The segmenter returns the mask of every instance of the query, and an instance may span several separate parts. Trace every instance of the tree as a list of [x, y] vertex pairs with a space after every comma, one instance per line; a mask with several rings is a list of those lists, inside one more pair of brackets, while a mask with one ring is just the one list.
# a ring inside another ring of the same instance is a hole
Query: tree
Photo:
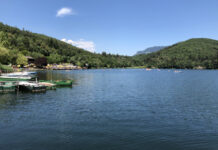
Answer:
[[[9, 50], [9, 56], [8, 60], [4, 59], [5, 63], [17, 64], [17, 54], [20, 53], [26, 56], [31, 56], [36, 59], [40, 57], [46, 57], [49, 63], [67, 63], [65, 62], [76, 64], [80, 66], [86, 66], [86, 64], [89, 64], [88, 67], [91, 68], [107, 67], [107, 62], [109, 67], [115, 67], [124, 66], [124, 62], [130, 62], [127, 64], [134, 66], [135, 62], [136, 62], [133, 57], [128, 57], [110, 54], [105, 53], [107, 52], [102, 52], [102, 54], [94, 53], [89, 52], [80, 48], [73, 46], [57, 39], [40, 34], [33, 33], [25, 30], [21, 30], [17, 28], [6, 25], [0, 22], [0, 46], [4, 47]], [[144, 62], [137, 60], [138, 65], [139, 64]], [[121, 60], [123, 58], [123, 63]], [[7, 57], [2, 57], [5, 58]]]
[[8, 62], [9, 56], [9, 50], [3, 47], [0, 47], [0, 63], [5, 64], [9, 63]]
[[107, 54], [104, 50], [102, 53], [102, 56], [107, 56]]
[[20, 52], [17, 50], [10, 50], [9, 53], [9, 61], [10, 63], [15, 65], [16, 63], [16, 62], [18, 55], [16, 55]]
[[20, 53], [19, 53], [16, 60], [17, 65], [19, 65], [24, 66], [28, 64], [28, 61], [26, 57]]
[[30, 55], [34, 58], [35, 58], [35, 59], [44, 57], [44, 55], [40, 53], [36, 52], [32, 52]]
[[78, 66], [81, 66], [81, 64], [79, 60], [78, 62], [76, 62], [77, 67]]
[[48, 56], [48, 62], [51, 64], [58, 63], [62, 62], [62, 56], [58, 54], [50, 54], [52, 55]]

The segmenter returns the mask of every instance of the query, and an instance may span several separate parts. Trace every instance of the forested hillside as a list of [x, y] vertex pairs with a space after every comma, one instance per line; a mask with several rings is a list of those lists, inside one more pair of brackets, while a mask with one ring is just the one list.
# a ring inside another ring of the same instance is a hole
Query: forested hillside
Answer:
[[140, 62], [135, 61], [132, 57], [126, 56], [115, 55], [107, 54], [104, 52], [101, 54], [97, 54], [89, 52], [66, 43], [51, 37], [46, 36], [41, 34], [38, 34], [23, 30], [0, 23], [0, 63], [5, 64], [20, 64], [25, 60], [25, 56], [31, 56], [35, 58], [46, 57], [49, 63], [64, 63], [62, 62], [72, 63], [79, 66], [87, 66], [90, 68], [109, 67], [107, 68], [124, 67], [128, 67], [140, 65]]
[[182, 42], [175, 44], [157, 52], [148, 54], [146, 55], [138, 55], [134, 57], [138, 60], [139, 60], [144, 63], [147, 67], [166, 68], [186, 68], [190, 69], [195, 68], [218, 69], [218, 41], [210, 39], [200, 38], [198, 39], [191, 39], [184, 42]]
[[40, 58], [45, 57], [49, 61], [47, 62], [52, 64], [57, 63], [72, 63], [78, 66], [92, 68], [103, 68], [101, 67], [109, 68], [128, 67], [141, 66], [159, 68], [197, 68], [218, 69], [218, 41], [210, 39], [198, 38], [200, 39], [193, 39], [183, 42], [181, 42], [165, 48], [159, 51], [147, 54], [143, 54], [130, 57], [131, 56], [124, 56], [108, 54], [104, 52], [101, 54], [92, 53], [76, 47], [51, 37], [46, 36], [41, 34], [38, 34], [23, 30], [0, 23], [0, 64], [24, 64], [26, 58], [23, 56], [31, 56], [35, 58]]

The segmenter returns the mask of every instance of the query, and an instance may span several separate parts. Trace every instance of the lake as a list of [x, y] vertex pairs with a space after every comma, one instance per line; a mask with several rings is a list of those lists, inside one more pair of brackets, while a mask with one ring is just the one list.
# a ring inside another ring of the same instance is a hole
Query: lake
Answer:
[[100, 69], [98, 70], [51, 71], [39, 71], [38, 74], [41, 79], [75, 79], [75, 83], [72, 88], [59, 88], [56, 90], [35, 94], [29, 93], [7, 94], [0, 95], [0, 149], [5, 150], [96, 150], [201, 150], [218, 150], [218, 71], [214, 70], [180, 70], [183, 72], [177, 73], [172, 70], [155, 70], [147, 71], [144, 69]]

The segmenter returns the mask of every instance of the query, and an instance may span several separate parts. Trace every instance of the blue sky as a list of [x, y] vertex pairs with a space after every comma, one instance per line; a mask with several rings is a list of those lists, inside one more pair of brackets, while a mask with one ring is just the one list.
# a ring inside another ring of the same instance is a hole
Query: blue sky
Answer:
[[[103, 51], [110, 53], [128, 55], [133, 55], [138, 51], [152, 46], [169, 45], [192, 38], [203, 37], [207, 38], [218, 39], [218, 0], [0, 0], [0, 22], [42, 34], [48, 35], [86, 49], [99, 53]], [[59, 15], [57, 14], [59, 10]]]

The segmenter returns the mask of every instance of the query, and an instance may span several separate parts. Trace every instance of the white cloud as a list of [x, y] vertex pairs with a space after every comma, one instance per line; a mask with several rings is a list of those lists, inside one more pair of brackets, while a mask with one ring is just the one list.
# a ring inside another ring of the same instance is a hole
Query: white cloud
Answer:
[[60, 8], [62, 9], [58, 10], [56, 16], [59, 17], [63, 17], [67, 15], [75, 15], [76, 14], [75, 11], [70, 8], [63, 7], [65, 8]]
[[79, 41], [68, 40], [64, 38], [60, 40], [64, 42], [65, 42], [74, 46], [87, 50], [91, 52], [94, 52], [95, 50], [95, 45], [93, 41], [86, 41], [82, 39], [78, 40]]

